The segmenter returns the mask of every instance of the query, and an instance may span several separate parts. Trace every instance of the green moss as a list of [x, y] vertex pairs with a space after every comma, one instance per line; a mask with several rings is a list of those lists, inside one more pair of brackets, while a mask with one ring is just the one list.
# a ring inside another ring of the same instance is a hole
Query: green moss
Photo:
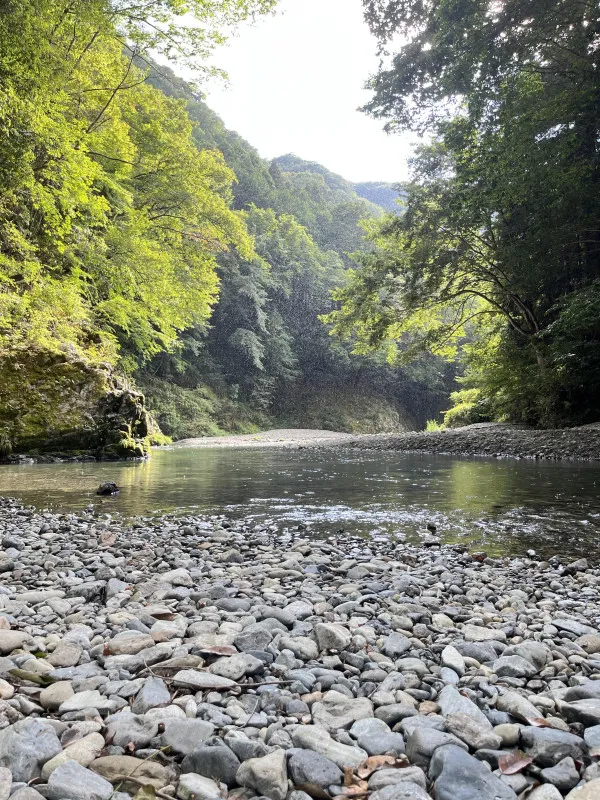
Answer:
[[149, 422], [143, 395], [116, 377], [106, 365], [93, 365], [78, 357], [30, 348], [27, 352], [15, 351], [4, 356], [0, 363], [0, 455], [6, 456], [12, 451], [41, 454], [81, 455], [92, 454], [98, 457], [143, 457], [148, 451]]
[[157, 432], [151, 433], [148, 437], [148, 442], [150, 446], [163, 446], [171, 444], [173, 442], [173, 438], [158, 431]]

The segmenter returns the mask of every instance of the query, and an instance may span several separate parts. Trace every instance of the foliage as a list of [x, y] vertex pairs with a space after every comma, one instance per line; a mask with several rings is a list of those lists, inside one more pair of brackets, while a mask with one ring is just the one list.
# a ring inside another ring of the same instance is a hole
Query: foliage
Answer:
[[[152, 397], [148, 376], [154, 375], [193, 392], [205, 389], [219, 400], [210, 415], [216, 420], [219, 402], [231, 402], [271, 419], [271, 424], [284, 424], [293, 419], [300, 425], [317, 418], [350, 427], [352, 399], [359, 383], [364, 397], [371, 396], [374, 410], [379, 402], [377, 392], [398, 409], [406, 403], [415, 409], [414, 424], [424, 423], [425, 407], [432, 403], [434, 414], [441, 407], [443, 382], [429, 372], [426, 379], [412, 379], [404, 372], [389, 367], [379, 356], [349, 357], [349, 347], [330, 337], [319, 316], [332, 310], [331, 291], [345, 282], [351, 252], [371, 247], [365, 240], [361, 220], [380, 216], [382, 210], [359, 197], [353, 185], [319, 165], [288, 155], [267, 163], [237, 134], [226, 129], [222, 122], [184, 82], [162, 67], [153, 70], [150, 80], [155, 87], [186, 102], [187, 113], [197, 124], [193, 135], [199, 148], [219, 148], [238, 178], [232, 187], [235, 208], [243, 209], [243, 219], [253, 237], [257, 256], [249, 259], [232, 252], [219, 257], [220, 297], [207, 332], [190, 328], [181, 336], [182, 347], [169, 357], [160, 356], [137, 376]], [[376, 418], [389, 429], [389, 416], [373, 412]], [[320, 408], [319, 415], [311, 414], [304, 397], [310, 397], [311, 408]], [[348, 410], [346, 417], [342, 414], [340, 397]], [[359, 419], [369, 417], [363, 404]], [[314, 400], [318, 393], [324, 402]]]
[[403, 216], [386, 218], [369, 231], [376, 250], [361, 257], [361, 265], [339, 297], [343, 308], [331, 318], [339, 334], [355, 337], [360, 352], [383, 345], [391, 356], [406, 363], [425, 350], [453, 358], [461, 350], [466, 362], [467, 389], [477, 390], [486, 411], [495, 417], [546, 425], [593, 420], [600, 398], [596, 357], [600, 340], [596, 316], [600, 268], [600, 167], [597, 143], [600, 132], [599, 23], [596, 6], [589, 3], [511, 0], [491, 8], [486, 2], [416, 3], [412, 0], [364, 0], [365, 15], [384, 48], [397, 33], [405, 43], [390, 61], [388, 57], [371, 84], [374, 94], [366, 109], [375, 116], [388, 119], [388, 127], [429, 132], [431, 143], [419, 149], [413, 164], [413, 181], [405, 187]]
[[425, 429], [428, 432], [435, 432], [440, 431], [445, 429], [447, 423], [441, 423], [434, 419], [429, 419], [426, 424]]
[[190, 387], [183, 387], [168, 381], [146, 376], [145, 383], [147, 404], [165, 434], [176, 439], [222, 435], [229, 432], [240, 433], [252, 433], [259, 430], [264, 420], [254, 411], [227, 397], [225, 391], [218, 392], [206, 386]]
[[49, 1], [16, 5], [2, 17], [0, 74], [4, 91], [0, 117], [3, 134], [0, 138], [2, 205], [0, 212], [0, 256], [2, 348], [9, 349], [34, 344], [56, 350], [70, 345], [89, 358], [115, 360], [118, 339], [141, 358], [173, 344], [178, 331], [207, 318], [216, 296], [215, 254], [234, 244], [250, 256], [251, 243], [238, 216], [227, 207], [233, 175], [217, 152], [199, 152], [192, 141], [192, 127], [182, 106], [146, 85], [142, 74], [123, 51], [117, 26], [103, 3], [71, 3], [67, 10]]
[[[162, 441], [143, 412], [143, 397], [130, 386], [115, 396], [111, 388], [114, 374], [140, 377], [167, 435], [176, 436], [252, 428], [265, 422], [289, 387], [304, 381], [317, 389], [332, 380], [335, 387], [352, 388], [359, 374], [379, 378], [393, 404], [402, 396], [420, 398], [427, 388], [372, 356], [350, 359], [349, 347], [331, 339], [318, 317], [332, 309], [331, 291], [345, 282], [352, 251], [369, 251], [360, 221], [381, 215], [381, 208], [360, 197], [353, 185], [323, 168], [294, 158], [266, 162], [203, 103], [197, 89], [151, 61], [151, 54], [194, 68], [199, 76], [212, 71], [204, 57], [240, 21], [273, 9], [274, 0], [77, 0], [64, 4], [53, 0], [4, 0], [0, 19], [0, 357], [6, 376], [0, 406], [0, 447], [5, 452], [18, 442], [76, 436], [110, 443], [111, 453], [141, 453], [150, 437]], [[106, 428], [112, 418], [116, 426], [114, 442]], [[31, 369], [20, 369], [30, 355]]]

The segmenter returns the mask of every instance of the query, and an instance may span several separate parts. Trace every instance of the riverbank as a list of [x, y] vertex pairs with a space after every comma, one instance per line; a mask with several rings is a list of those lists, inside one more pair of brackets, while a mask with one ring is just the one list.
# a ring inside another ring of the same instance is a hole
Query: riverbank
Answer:
[[189, 438], [180, 440], [174, 443], [173, 447], [195, 447], [199, 448], [232, 447], [305, 447], [332, 444], [338, 444], [348, 441], [354, 441], [357, 437], [353, 434], [317, 429], [293, 429], [275, 429], [252, 434]]
[[505, 457], [560, 460], [565, 459], [600, 460], [600, 424], [576, 428], [549, 430], [535, 430], [502, 423], [484, 423], [453, 429], [401, 433], [363, 434], [359, 435], [322, 430], [290, 429], [281, 429], [246, 435], [185, 439], [175, 443], [176, 447], [315, 447], [326, 446], [371, 450], [391, 450], [452, 455]]
[[550, 430], [537, 430], [518, 427], [506, 424], [489, 424], [485, 423], [468, 426], [462, 428], [392, 434], [363, 435], [346, 439], [338, 443], [347, 448], [375, 450], [390, 450], [472, 456], [485, 456], [559, 460], [566, 459], [600, 460], [600, 425]]
[[268, 797], [274, 800], [370, 796], [372, 800], [514, 800], [526, 790], [529, 800], [591, 800], [600, 796], [600, 570], [582, 560], [568, 565], [523, 559], [493, 560], [456, 546], [442, 546], [431, 533], [420, 548], [395, 541], [370, 541], [350, 536], [311, 542], [302, 531], [286, 532], [275, 519], [268, 524], [197, 516], [138, 519], [127, 525], [109, 516], [40, 514], [8, 500], [0, 502], [0, 607], [0, 790], [16, 800], [127, 800], [146, 784], [166, 800]]

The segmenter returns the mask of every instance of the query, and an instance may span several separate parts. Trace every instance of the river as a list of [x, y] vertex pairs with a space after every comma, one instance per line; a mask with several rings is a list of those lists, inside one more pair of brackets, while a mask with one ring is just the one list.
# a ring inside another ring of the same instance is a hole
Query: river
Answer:
[[[214, 449], [177, 448], [156, 450], [148, 462], [71, 463], [0, 466], [0, 495], [19, 497], [24, 503], [53, 510], [76, 511], [92, 503], [103, 513], [120, 513], [128, 516], [164, 512], [192, 511], [254, 517], [258, 522], [270, 519], [279, 526], [306, 526], [309, 536], [340, 535], [346, 530], [376, 537], [402, 536], [415, 541], [428, 522], [436, 525], [443, 540], [461, 542], [493, 554], [521, 554], [532, 547], [541, 555], [600, 557], [600, 465], [582, 462], [542, 462], [459, 457], [392, 452], [356, 452], [333, 449], [222, 448]], [[116, 497], [100, 498], [95, 495], [96, 487], [105, 480], [114, 480], [122, 490]]]

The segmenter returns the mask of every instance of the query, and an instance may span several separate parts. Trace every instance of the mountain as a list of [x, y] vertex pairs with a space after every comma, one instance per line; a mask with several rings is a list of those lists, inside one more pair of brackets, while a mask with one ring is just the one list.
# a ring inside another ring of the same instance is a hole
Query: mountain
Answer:
[[401, 193], [394, 184], [382, 182], [365, 182], [353, 183], [332, 172], [320, 164], [302, 159], [294, 154], [287, 154], [274, 159], [283, 172], [312, 173], [323, 176], [324, 181], [331, 190], [344, 195], [349, 199], [359, 197], [389, 212], [398, 213], [399, 209], [397, 202], [401, 197]]

